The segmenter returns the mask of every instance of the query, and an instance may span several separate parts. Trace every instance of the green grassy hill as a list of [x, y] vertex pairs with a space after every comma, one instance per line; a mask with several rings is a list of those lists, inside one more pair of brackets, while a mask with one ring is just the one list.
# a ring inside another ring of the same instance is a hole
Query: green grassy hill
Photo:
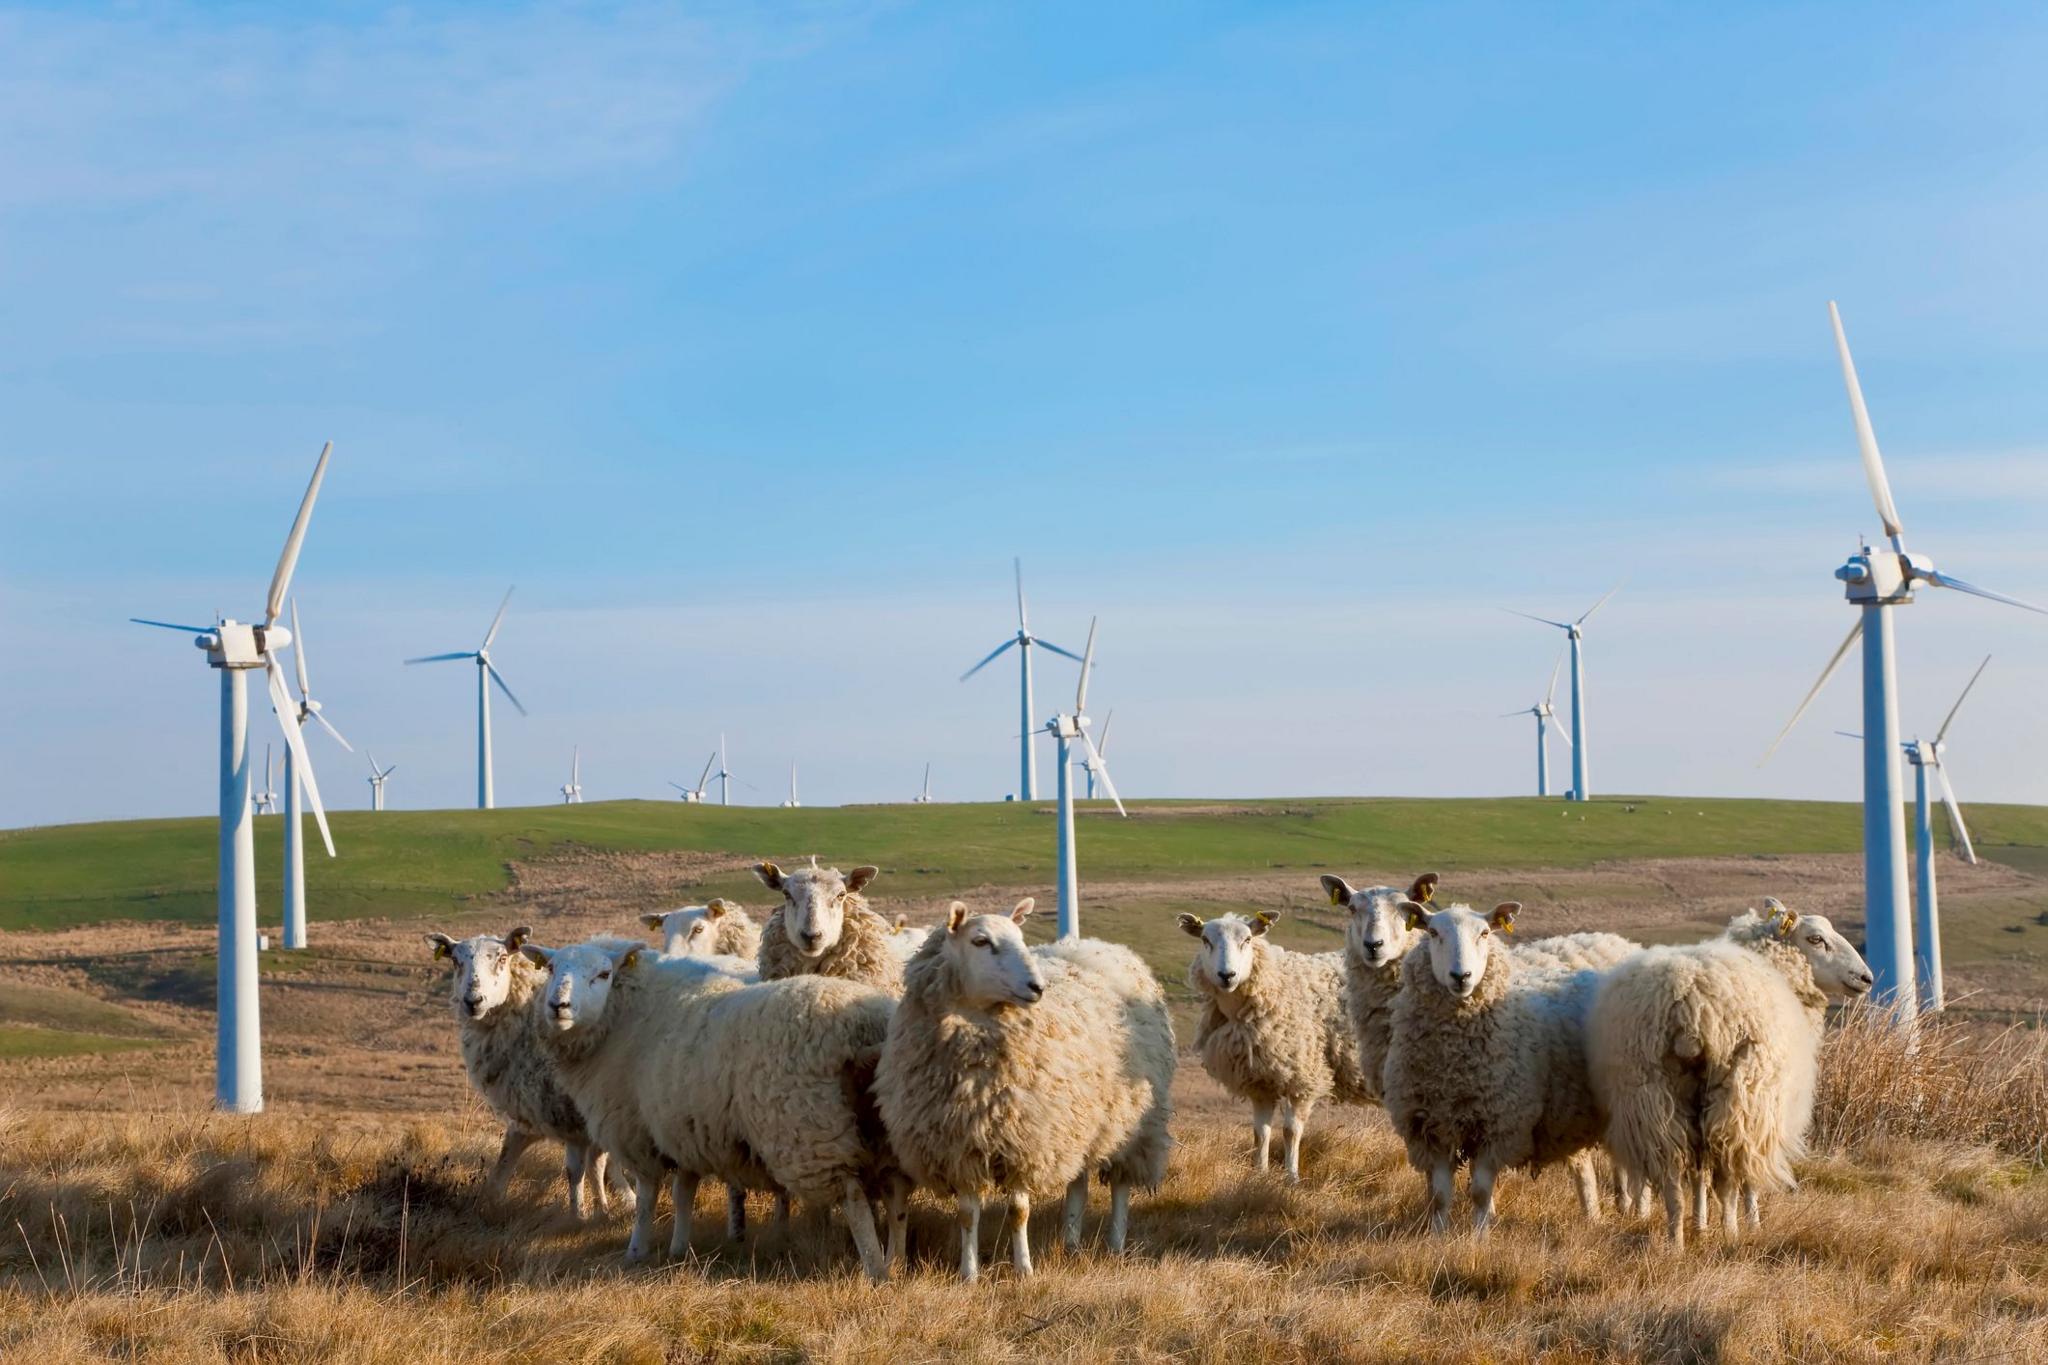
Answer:
[[[1861, 844], [1857, 807], [1839, 803], [1615, 797], [1581, 805], [1534, 799], [1378, 799], [1136, 803], [1128, 821], [1097, 805], [1083, 811], [1080, 834], [1083, 877], [1172, 880], [1273, 869], [1576, 867], [1617, 858], [1854, 852]], [[628, 801], [491, 811], [346, 812], [332, 818], [339, 857], [308, 856], [318, 918], [428, 913], [508, 885], [508, 862], [577, 847], [627, 851], [701, 851], [787, 860], [810, 854], [845, 865], [870, 861], [936, 895], [980, 885], [1051, 880], [1055, 856], [1051, 803], [869, 806], [788, 810]], [[0, 929], [46, 928], [127, 919], [210, 921], [214, 914], [216, 822], [210, 818], [63, 826], [0, 832]], [[2048, 846], [2048, 808], [1972, 806], [1973, 835], [1984, 854], [2039, 869]], [[280, 819], [257, 819], [259, 895], [267, 905], [279, 894]], [[737, 893], [746, 887], [713, 882], [708, 890]]]

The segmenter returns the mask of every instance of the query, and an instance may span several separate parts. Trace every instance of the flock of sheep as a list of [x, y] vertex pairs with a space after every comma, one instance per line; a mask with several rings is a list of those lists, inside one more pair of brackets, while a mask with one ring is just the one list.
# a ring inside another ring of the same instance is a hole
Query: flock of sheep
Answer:
[[[1029, 1274], [1032, 1197], [1064, 1192], [1063, 1243], [1079, 1248], [1091, 1177], [1109, 1186], [1108, 1249], [1124, 1250], [1132, 1186], [1154, 1189], [1166, 1176], [1176, 1042], [1159, 982], [1131, 950], [1090, 938], [1026, 945], [1027, 898], [1008, 914], [973, 914], [960, 902], [928, 933], [883, 920], [861, 895], [877, 870], [760, 865], [754, 871], [783, 900], [763, 926], [725, 900], [642, 917], [664, 945], [607, 937], [556, 949], [530, 942], [529, 932], [427, 940], [453, 964], [451, 991], [468, 1077], [506, 1125], [492, 1186], [501, 1191], [522, 1151], [541, 1138], [562, 1142], [571, 1210], [579, 1217], [617, 1188], [635, 1205], [628, 1260], [649, 1255], [659, 1189], [671, 1189], [673, 1257], [688, 1251], [696, 1189], [707, 1176], [727, 1185], [727, 1237], [743, 1236], [747, 1191], [771, 1191], [785, 1223], [791, 1198], [839, 1204], [867, 1276], [882, 1281], [907, 1255], [907, 1199], [918, 1186], [957, 1205], [961, 1276], [977, 1279], [984, 1203], [1003, 1208], [1016, 1270]], [[1508, 946], [1520, 905], [1507, 901], [1487, 914], [1436, 900], [1434, 873], [1404, 889], [1321, 880], [1349, 920], [1342, 952], [1291, 953], [1267, 937], [1273, 914], [1178, 917], [1199, 945], [1187, 975], [1203, 1006], [1195, 1042], [1207, 1070], [1253, 1109], [1254, 1163], [1266, 1170], [1277, 1112], [1288, 1179], [1299, 1179], [1302, 1129], [1322, 1101], [1383, 1105], [1429, 1190], [1432, 1228], [1447, 1228], [1456, 1168], [1467, 1165], [1475, 1228], [1490, 1226], [1498, 1173], [1568, 1163], [1589, 1218], [1603, 1208], [1598, 1153], [1605, 1148], [1623, 1209], [1642, 1215], [1661, 1191], [1671, 1239], [1682, 1243], [1687, 1211], [1701, 1231], [1718, 1197], [1729, 1234], [1758, 1218], [1760, 1193], [1789, 1187], [1810, 1120], [1826, 1001], [1865, 994], [1872, 979], [1860, 955], [1821, 916], [1797, 915], [1772, 899], [1702, 945], [1643, 948], [1613, 934], [1573, 934]]]

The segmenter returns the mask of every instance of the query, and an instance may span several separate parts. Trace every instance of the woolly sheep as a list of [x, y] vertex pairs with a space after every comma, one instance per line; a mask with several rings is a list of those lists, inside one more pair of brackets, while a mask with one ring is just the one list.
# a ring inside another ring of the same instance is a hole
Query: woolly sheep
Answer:
[[[598, 1130], [633, 1167], [643, 1198], [627, 1257], [634, 1261], [648, 1254], [656, 1180], [668, 1172], [674, 1211], [670, 1255], [679, 1257], [688, 1249], [695, 1192], [704, 1176], [719, 1178], [735, 1189], [773, 1189], [804, 1198], [840, 1198], [864, 1271], [879, 1282], [905, 1253], [908, 1186], [888, 1156], [870, 1094], [893, 1003], [888, 994], [860, 983], [813, 976], [745, 984], [696, 959], [666, 957], [613, 940], [550, 952], [527, 947], [551, 971], [538, 1003], [553, 1029], [549, 1048], [565, 1085]], [[870, 1193], [885, 1195], [891, 1227], [888, 1257], [877, 1240]]]
[[1009, 1205], [1012, 1261], [1020, 1274], [1032, 1273], [1028, 1225], [1032, 1197], [1064, 1189], [1063, 1243], [1078, 1249], [1090, 1174], [1098, 1175], [1112, 1190], [1107, 1244], [1114, 1253], [1125, 1249], [1131, 1185], [1155, 1188], [1165, 1176], [1175, 1050], [1171, 1024], [1158, 983], [1136, 955], [1117, 945], [1075, 938], [1029, 949], [1020, 930], [1035, 904], [1027, 897], [1009, 915], [969, 914], [966, 905], [953, 902], [944, 927], [931, 932], [906, 970], [905, 993], [891, 1021], [876, 1088], [892, 1146], [910, 1176], [958, 1205], [961, 1277], [971, 1282], [979, 1275], [979, 1223], [984, 1196], [994, 1194]]
[[888, 946], [901, 962], [907, 963], [923, 945], [928, 931], [910, 924], [907, 915], [898, 913], [891, 923], [888, 941]]
[[1738, 1197], [1753, 1227], [1760, 1222], [1759, 1192], [1793, 1186], [1792, 1163], [1803, 1156], [1817, 1078], [1817, 1058], [1828, 998], [1855, 998], [1869, 991], [1873, 979], [1863, 958], [1821, 915], [1798, 915], [1769, 898], [1764, 916], [1751, 911], [1735, 918], [1721, 937], [1703, 944], [1645, 949], [1608, 972], [1594, 1001], [1588, 1024], [1589, 1065], [1594, 1093], [1608, 1113], [1607, 1143], [1625, 1174], [1662, 1191], [1670, 1239], [1683, 1245], [1683, 1185], [1693, 1182], [1695, 1228], [1705, 1232], [1710, 1198], [1720, 1193], [1726, 1233], [1738, 1234]]
[[667, 911], [648, 912], [641, 915], [642, 925], [663, 935], [663, 953], [673, 957], [729, 956], [753, 960], [758, 956], [762, 931], [739, 904], [718, 898], [703, 906], [689, 906]]
[[1249, 920], [1233, 912], [1207, 920], [1184, 912], [1176, 922], [1202, 945], [1188, 967], [1187, 982], [1205, 1004], [1194, 1040], [1206, 1070], [1231, 1094], [1252, 1103], [1256, 1170], [1268, 1170], [1272, 1120], [1277, 1106], [1284, 1135], [1284, 1166], [1289, 1182], [1299, 1181], [1301, 1134], [1316, 1105], [1327, 1098], [1346, 1103], [1372, 1102], [1377, 1094], [1361, 1070], [1358, 1041], [1348, 1018], [1342, 953], [1305, 954], [1285, 950], [1266, 937], [1277, 916], [1262, 911]]
[[889, 923], [870, 909], [860, 890], [879, 872], [875, 866], [860, 866], [843, 875], [837, 868], [808, 868], [786, 873], [771, 862], [762, 862], [753, 869], [764, 884], [785, 897], [764, 926], [758, 958], [762, 981], [812, 974], [860, 981], [899, 994], [902, 988], [902, 961], [891, 948]]
[[1385, 1059], [1391, 1036], [1392, 1007], [1401, 985], [1403, 959], [1422, 935], [1408, 926], [1404, 902], [1428, 903], [1440, 879], [1437, 873], [1424, 873], [1404, 892], [1388, 885], [1354, 889], [1341, 876], [1323, 875], [1320, 881], [1332, 904], [1348, 909], [1344, 963], [1347, 987], [1345, 1001], [1359, 1049], [1360, 1068], [1369, 1097], [1381, 1099]]
[[486, 1184], [493, 1194], [502, 1194], [522, 1153], [535, 1142], [547, 1138], [563, 1142], [570, 1211], [580, 1220], [584, 1217], [584, 1182], [587, 1174], [598, 1210], [607, 1209], [606, 1153], [591, 1145], [582, 1113], [557, 1083], [539, 1042], [530, 1003], [545, 977], [518, 954], [531, 930], [522, 925], [504, 936], [480, 935], [459, 941], [440, 931], [424, 935], [437, 960], [451, 961], [450, 1003], [459, 1027], [461, 1056], [471, 1083], [505, 1126], [499, 1155]]
[[1395, 1002], [1385, 1076], [1384, 1104], [1415, 1168], [1429, 1179], [1432, 1229], [1447, 1228], [1456, 1166], [1469, 1161], [1475, 1229], [1483, 1234], [1494, 1221], [1494, 1180], [1502, 1170], [1570, 1162], [1588, 1218], [1600, 1216], [1598, 1181], [1589, 1149], [1601, 1141], [1603, 1124], [1586, 1075], [1584, 1019], [1598, 981], [1598, 972], [1527, 967], [1511, 952], [1497, 951], [1499, 935], [1512, 932], [1520, 904], [1506, 901], [1485, 916], [1460, 903], [1434, 910], [1411, 901], [1405, 909], [1410, 925], [1424, 932], [1424, 948], [1406, 956], [1402, 990]]

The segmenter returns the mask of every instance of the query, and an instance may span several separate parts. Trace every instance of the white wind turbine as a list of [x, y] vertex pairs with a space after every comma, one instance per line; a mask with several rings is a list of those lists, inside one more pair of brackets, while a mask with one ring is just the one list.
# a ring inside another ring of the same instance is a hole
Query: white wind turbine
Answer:
[[782, 804], [782, 808], [797, 808], [801, 806], [797, 789], [797, 765], [793, 759], [790, 766], [789, 787], [789, 794], [787, 798]]
[[255, 813], [259, 815], [276, 814], [277, 800], [275, 763], [271, 745], [266, 742], [266, 756], [264, 772], [264, 789], [254, 794]]
[[1585, 801], [1589, 799], [1582, 648], [1584, 624], [1622, 587], [1618, 583], [1579, 617], [1569, 622], [1552, 620], [1509, 608], [1502, 608], [1512, 614], [1566, 631], [1571, 665], [1570, 685], [1572, 716], [1573, 787], [1566, 795], [1566, 800]]
[[721, 732], [717, 756], [717, 772], [712, 775], [714, 779], [719, 781], [721, 786], [721, 796], [720, 805], [730, 806], [730, 785], [735, 779], [728, 767], [726, 756], [726, 736]]
[[572, 750], [572, 773], [570, 781], [559, 789], [565, 804], [582, 803], [582, 789], [580, 785], [580, 746], [575, 746]]
[[372, 811], [381, 811], [385, 810], [384, 786], [389, 777], [395, 770], [396, 764], [380, 770], [373, 755], [366, 752], [372, 776], [368, 779], [372, 793]]
[[1898, 766], [1900, 743], [1895, 691], [1896, 675], [1893, 609], [1912, 603], [1915, 582], [1951, 589], [2046, 615], [2043, 608], [1981, 588], [1940, 571], [1926, 554], [1905, 551], [1902, 528], [1838, 311], [1830, 301], [1829, 314], [1866, 480], [1890, 548], [1862, 546], [1834, 573], [1858, 611], [1857, 621], [1761, 761], [1766, 762], [1830, 679], [1860, 635], [1862, 639], [1863, 764], [1866, 956], [1875, 980], [1871, 998], [1889, 1003], [1904, 1024], [1911, 1025], [1918, 1005], [1910, 931], [1910, 907], [1905, 884], [1904, 828]]
[[1035, 728], [1031, 653], [1034, 647], [1041, 647], [1078, 662], [1081, 657], [1050, 642], [1033, 636], [1029, 631], [1026, 604], [1021, 582], [1021, 558], [1014, 561], [1018, 614], [1018, 627], [1015, 635], [994, 650], [960, 677], [963, 682], [1012, 647], [1018, 648], [1020, 656], [1020, 721], [1021, 727], [1019, 800], [1036, 800], [1036, 765], [1031, 740]]
[[[1562, 737], [1562, 725], [1558, 724], [1553, 703], [1555, 689], [1564, 658], [1565, 651], [1561, 650], [1544, 696], [1540, 702], [1528, 708], [1503, 714], [1502, 719], [1532, 714], [1536, 720], [1536, 764], [1538, 796], [1549, 796], [1549, 773], [1547, 751], [1547, 740], [1549, 727], [1556, 724]], [[1569, 736], [1563, 736], [1568, 746], [1572, 743]]]
[[930, 779], [931, 767], [929, 761], [924, 768], [923, 786], [920, 794], [913, 798], [913, 803], [924, 804], [931, 803]]
[[708, 784], [714, 764], [718, 762], [718, 754], [715, 750], [708, 760], [698, 782], [694, 787], [687, 787], [670, 781], [668, 785], [676, 789], [685, 803], [703, 803], [706, 798]]
[[1091, 620], [1072, 714], [1059, 713], [1045, 723], [1042, 732], [1053, 737], [1057, 745], [1058, 859], [1057, 935], [1062, 938], [1079, 936], [1078, 880], [1075, 844], [1071, 746], [1077, 739], [1085, 749], [1108, 794], [1122, 816], [1127, 814], [1108, 771], [1087, 731], [1090, 723], [1084, 709], [1091, 668], [1097, 623]]
[[1085, 781], [1085, 799], [1096, 800], [1098, 779], [1106, 770], [1106, 755], [1114, 713], [1113, 710], [1106, 714], [1099, 740], [1093, 743], [1083, 762]]
[[276, 651], [291, 644], [291, 632], [278, 624], [310, 517], [331, 453], [331, 441], [323, 448], [273, 574], [261, 626], [222, 619], [209, 629], [134, 618], [138, 623], [189, 632], [221, 675], [219, 796], [216, 1099], [219, 1106], [238, 1113], [259, 1113], [263, 1107], [258, 999], [256, 896], [251, 798], [252, 776], [247, 737], [247, 673], [262, 668], [287, 749], [298, 759], [306, 795], [330, 857], [334, 849], [311, 765], [307, 758]]
[[473, 660], [478, 668], [478, 809], [492, 809], [494, 805], [490, 709], [490, 686], [494, 683], [523, 717], [528, 713], [496, 669], [491, 659], [490, 648], [501, 626], [513, 590], [509, 588], [478, 650], [452, 652], [404, 660], [408, 665], [457, 660]]
[[[301, 804], [302, 786], [293, 750], [288, 748], [285, 757], [284, 820], [283, 947], [297, 951], [307, 946], [307, 934]], [[293, 598], [290, 610], [294, 662], [299, 700], [291, 715], [291, 722], [302, 731], [309, 719], [317, 722], [347, 751], [353, 749], [322, 712], [321, 704], [310, 694], [305, 639]]]

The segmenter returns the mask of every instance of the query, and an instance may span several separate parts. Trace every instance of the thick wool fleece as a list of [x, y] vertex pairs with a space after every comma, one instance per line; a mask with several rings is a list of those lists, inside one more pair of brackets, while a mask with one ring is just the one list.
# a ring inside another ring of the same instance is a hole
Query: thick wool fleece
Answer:
[[1187, 984], [1206, 1001], [1194, 1039], [1206, 1070], [1230, 1093], [1262, 1107], [1287, 1100], [1304, 1119], [1317, 1103], [1332, 1098], [1345, 1103], [1371, 1102], [1378, 1091], [1361, 1068], [1358, 1042], [1347, 1012], [1345, 973], [1341, 953], [1306, 954], [1288, 951], [1260, 936], [1251, 940], [1252, 964], [1244, 982], [1225, 993], [1204, 977], [1199, 956], [1188, 968]]
[[572, 1144], [588, 1141], [583, 1113], [560, 1084], [540, 1038], [541, 1023], [531, 1003], [546, 981], [546, 973], [519, 957], [510, 964], [511, 982], [505, 1002], [481, 1018], [467, 1018], [460, 1020], [460, 1048], [466, 1072], [477, 1091], [508, 1128]]
[[1599, 932], [1580, 932], [1537, 939], [1515, 947], [1514, 951], [1522, 964], [1531, 968], [1550, 967], [1572, 970], [1601, 969], [1612, 965], [1638, 950], [1640, 945], [1616, 934]]
[[763, 931], [744, 910], [733, 907], [712, 921], [714, 928], [712, 950], [713, 954], [733, 956], [753, 960], [758, 957]]
[[1473, 995], [1460, 1001], [1436, 981], [1427, 949], [1405, 958], [1403, 987], [1393, 1010], [1393, 1036], [1386, 1065], [1384, 1103], [1397, 1133], [1405, 1140], [1411, 1165], [1426, 1175], [1438, 1159], [1458, 1163], [1484, 1157], [1498, 1170], [1524, 1166], [1538, 1170], [1600, 1142], [1604, 1125], [1587, 1078], [1583, 1022], [1598, 982], [1598, 972], [1521, 968], [1513, 953], [1493, 953]]
[[1047, 992], [1037, 1004], [973, 1010], [960, 1004], [943, 932], [932, 934], [907, 968], [905, 993], [891, 1022], [876, 1083], [881, 1109], [895, 1154], [913, 1178], [942, 1196], [1017, 1190], [1049, 1196], [1090, 1171], [1109, 1181], [1155, 1187], [1166, 1174], [1174, 1043], [1162, 993], [1144, 964], [1126, 949], [1094, 941], [1068, 941], [1034, 948]]
[[1654, 1184], [1706, 1174], [1726, 1193], [1745, 1186], [1763, 1190], [1791, 1188], [1793, 1162], [1803, 1156], [1812, 1112], [1826, 1001], [1803, 954], [1777, 939], [1770, 922], [1749, 914], [1736, 918], [1722, 938], [1704, 944], [1647, 949], [1607, 973], [1589, 1017], [1589, 1056], [1594, 1092], [1610, 1115], [1607, 1142], [1621, 1168]]
[[1393, 1005], [1400, 991], [1406, 957], [1423, 938], [1419, 931], [1409, 930], [1393, 955], [1378, 964], [1367, 963], [1348, 940], [1343, 954], [1347, 989], [1344, 997], [1353, 1035], [1357, 1042], [1360, 1074], [1366, 1097], [1376, 1102], [1382, 1098], [1385, 1061], [1391, 1040]]
[[811, 974], [862, 982], [898, 995], [903, 988], [903, 962], [890, 945], [892, 932], [890, 924], [870, 908], [858, 892], [847, 893], [843, 927], [838, 943], [815, 958], [805, 957], [791, 941], [784, 927], [784, 908], [778, 907], [762, 928], [757, 961], [764, 982]]

